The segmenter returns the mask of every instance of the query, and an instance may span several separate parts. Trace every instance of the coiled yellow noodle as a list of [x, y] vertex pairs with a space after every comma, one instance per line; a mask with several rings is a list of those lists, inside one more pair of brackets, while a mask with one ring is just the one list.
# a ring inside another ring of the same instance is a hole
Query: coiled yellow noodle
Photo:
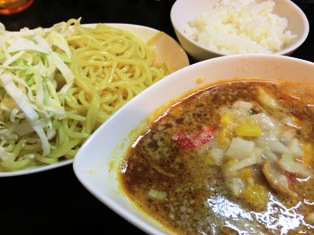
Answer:
[[[11, 139], [11, 145], [14, 146], [14, 154], [17, 156], [14, 161], [2, 161], [0, 164], [0, 171], [11, 171], [35, 165], [55, 163], [63, 159], [72, 159], [84, 141], [89, 137], [91, 133], [105, 121], [115, 112], [128, 101], [145, 89], [169, 73], [169, 69], [167, 65], [163, 64], [155, 64], [156, 56], [154, 51], [145, 43], [129, 32], [102, 24], [98, 24], [95, 28], [81, 26], [73, 33], [66, 37], [72, 53], [72, 57], [69, 66], [75, 77], [74, 84], [69, 90], [64, 98], [63, 105], [67, 112], [66, 118], [55, 122], [56, 128], [56, 135], [48, 141], [52, 147], [52, 152], [44, 158], [41, 153], [41, 144], [38, 142], [32, 142], [32, 137], [37, 134], [32, 133], [24, 136], [15, 143]], [[69, 20], [66, 27], [71, 27], [72, 24], [80, 24], [75, 20]], [[61, 74], [56, 74], [56, 81], [62, 83]], [[33, 157], [26, 157], [31, 154]]]

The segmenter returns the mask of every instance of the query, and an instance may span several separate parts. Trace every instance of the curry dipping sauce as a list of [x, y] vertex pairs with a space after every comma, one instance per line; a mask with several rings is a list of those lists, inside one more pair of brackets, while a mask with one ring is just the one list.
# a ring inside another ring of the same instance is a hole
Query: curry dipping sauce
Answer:
[[129, 149], [122, 161], [119, 176], [124, 191], [133, 202], [143, 211], [177, 234], [314, 234], [314, 181], [313, 177], [314, 157], [314, 101], [313, 92], [306, 90], [298, 83], [276, 82], [253, 80], [241, 80], [216, 84], [192, 93], [174, 103], [152, 123], [138, 138]]

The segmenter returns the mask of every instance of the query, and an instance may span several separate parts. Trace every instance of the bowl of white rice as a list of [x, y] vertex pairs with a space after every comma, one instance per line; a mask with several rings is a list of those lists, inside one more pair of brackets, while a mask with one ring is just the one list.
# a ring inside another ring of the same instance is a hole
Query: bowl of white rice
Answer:
[[309, 23], [307, 18], [301, 9], [294, 3], [290, 0], [184, 0], [177, 0], [173, 5], [171, 11], [170, 16], [175, 32], [180, 43], [193, 60], [199, 61], [225, 55], [238, 54], [267, 54], [290, 55], [304, 42], [308, 35], [309, 31]]

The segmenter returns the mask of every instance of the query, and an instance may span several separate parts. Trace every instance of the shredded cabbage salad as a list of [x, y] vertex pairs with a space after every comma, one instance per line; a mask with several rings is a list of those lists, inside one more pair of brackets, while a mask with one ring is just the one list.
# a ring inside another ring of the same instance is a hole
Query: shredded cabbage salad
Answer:
[[[15, 141], [30, 133], [35, 132], [37, 137], [33, 139], [27, 139], [27, 141], [35, 143], [41, 142], [42, 154], [44, 157], [51, 152], [52, 147], [49, 142], [55, 135], [59, 120], [63, 119], [66, 113], [62, 104], [67, 91], [72, 85], [75, 78], [67, 65], [71, 60], [71, 52], [65, 37], [76, 30], [75, 25], [70, 27], [64, 22], [63, 22], [46, 29], [40, 28], [32, 29], [25, 28], [17, 32], [12, 32], [6, 31], [4, 26], [0, 24], [0, 162], [11, 161], [16, 160], [16, 148]], [[30, 158], [35, 157], [31, 154], [23, 158]]]

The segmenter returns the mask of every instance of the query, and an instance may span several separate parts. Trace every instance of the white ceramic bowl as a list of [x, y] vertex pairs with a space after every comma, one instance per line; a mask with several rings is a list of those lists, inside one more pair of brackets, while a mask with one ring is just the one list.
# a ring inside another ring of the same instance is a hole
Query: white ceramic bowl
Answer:
[[[103, 203], [125, 219], [150, 235], [157, 234], [172, 234], [144, 213], [135, 206], [122, 191], [119, 186], [119, 182], [117, 178], [119, 165], [123, 155], [137, 135], [142, 129], [146, 122], [148, 116], [157, 109], [170, 101], [179, 98], [188, 91], [197, 89], [221, 80], [241, 78], [257, 78], [273, 80], [279, 79], [296, 80], [303, 80], [309, 82], [314, 82], [314, 63], [290, 57], [274, 55], [253, 55], [231, 55], [203, 61], [184, 68], [168, 76], [143, 92], [124, 106], [98, 129], [94, 133], [84, 144], [76, 155], [73, 165], [74, 171], [79, 180], [87, 189], [91, 193]], [[200, 77], [204, 78], [204, 82], [200, 82]]]
[[[177, 0], [172, 7], [170, 15], [171, 21], [176, 34], [179, 41], [183, 47], [194, 60], [198, 61], [224, 55], [226, 54], [213, 50], [209, 49], [190, 38], [185, 32], [184, 29], [188, 24], [189, 21], [200, 14], [208, 12], [209, 7], [217, 3], [220, 0]], [[301, 9], [294, 3], [290, 0], [273, 0], [275, 4], [273, 13], [277, 15], [288, 19], [288, 25], [286, 30], [290, 30], [293, 34], [298, 35], [282, 50], [274, 53], [274, 54], [285, 55], [290, 55], [304, 42], [308, 35], [309, 31], [309, 23], [307, 18]], [[257, 0], [260, 2], [264, 0]]]

